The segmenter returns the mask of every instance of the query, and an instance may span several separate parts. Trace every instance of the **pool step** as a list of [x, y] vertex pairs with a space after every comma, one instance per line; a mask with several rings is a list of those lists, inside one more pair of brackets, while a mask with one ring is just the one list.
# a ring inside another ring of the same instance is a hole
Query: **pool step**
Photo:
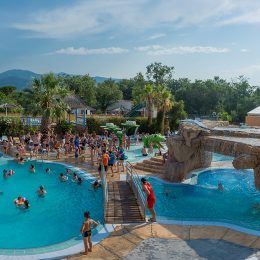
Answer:
[[124, 181], [115, 181], [113, 182], [108, 182], [108, 201], [106, 206], [105, 217], [105, 222], [111, 224], [134, 223], [140, 223], [146, 221], [142, 217], [140, 209], [134, 194], [128, 183]]
[[160, 168], [162, 169], [155, 168], [152, 166], [147, 166], [140, 164], [142, 165], [138, 164], [138, 166], [136, 163], [135, 168], [135, 169], [143, 171], [148, 172], [159, 174], [164, 174], [165, 172], [165, 168]]
[[158, 157], [154, 157], [148, 160], [145, 160], [141, 162], [139, 162], [135, 164], [135, 168], [138, 170], [140, 170], [153, 173], [160, 174], [160, 173], [163, 174], [165, 173], [165, 164], [163, 164], [163, 160], [162, 156], [156, 156]]

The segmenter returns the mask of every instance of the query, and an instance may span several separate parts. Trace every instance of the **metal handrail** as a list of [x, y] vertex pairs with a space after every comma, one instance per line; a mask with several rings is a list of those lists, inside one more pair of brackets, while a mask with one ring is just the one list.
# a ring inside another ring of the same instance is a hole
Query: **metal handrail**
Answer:
[[141, 182], [141, 180], [133, 165], [129, 162], [126, 162], [126, 166], [127, 172], [126, 181], [128, 182], [132, 189], [137, 199], [137, 201], [141, 209], [141, 214], [143, 219], [147, 218], [146, 217], [146, 199], [143, 192]]
[[106, 211], [108, 200], [108, 191], [107, 178], [105, 170], [103, 164], [101, 167], [101, 179], [103, 194], [103, 200], [104, 208], [103, 206], [104, 212], [104, 220], [105, 222]]

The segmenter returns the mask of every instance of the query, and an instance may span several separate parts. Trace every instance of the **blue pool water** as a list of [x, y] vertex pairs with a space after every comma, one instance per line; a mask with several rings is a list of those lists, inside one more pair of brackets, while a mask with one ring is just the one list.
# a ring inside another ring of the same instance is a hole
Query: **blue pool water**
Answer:
[[[159, 151], [157, 150], [159, 149], [154, 149], [154, 152], [152, 154], [148, 154], [148, 156], [142, 156], [142, 151], [143, 145], [142, 143], [138, 145], [131, 145], [129, 152], [128, 150], [125, 151], [128, 158], [127, 161], [131, 162], [129, 163], [134, 163], [142, 161], [146, 159], [148, 159], [156, 155], [154, 154]], [[162, 150], [163, 153], [167, 151], [166, 150]]]
[[[155, 207], [158, 216], [163, 219], [167, 219], [187, 221], [207, 221], [222, 222], [236, 225], [255, 230], [260, 231], [260, 192], [255, 190], [253, 176], [253, 171], [248, 170], [244, 171], [239, 171], [232, 169], [213, 169], [202, 172], [198, 177], [198, 185], [178, 184], [172, 184], [163, 182], [155, 178], [150, 177], [149, 181], [153, 186], [157, 199]], [[220, 181], [225, 188], [222, 192], [217, 190], [217, 186]]]
[[228, 161], [233, 160], [234, 158], [230, 156], [222, 155], [224, 154], [213, 153], [213, 157], [212, 160], [213, 162]]
[[[23, 165], [19, 165], [11, 161], [5, 161], [1, 159], [0, 172], [0, 191], [4, 191], [0, 196], [0, 248], [30, 248], [46, 246], [62, 242], [74, 238], [81, 239], [79, 231], [83, 220], [83, 214], [85, 210], [90, 210], [92, 218], [98, 221], [103, 221], [103, 210], [102, 191], [100, 188], [97, 192], [92, 191], [91, 185], [92, 179], [86, 176], [81, 186], [71, 181], [71, 176], [67, 182], [60, 182], [57, 177], [61, 172], [65, 173], [66, 166], [55, 163], [50, 163], [32, 162], [36, 167], [36, 173], [30, 173], [28, 170], [30, 163], [28, 162]], [[29, 210], [23, 210], [15, 207], [13, 200], [20, 195], [25, 197], [30, 201], [31, 207]], [[15, 175], [5, 180], [2, 176], [3, 169], [14, 169]], [[40, 185], [44, 185], [47, 195], [43, 198], [38, 197], [36, 193]], [[51, 167], [51, 174], [46, 174], [45, 169]], [[80, 175], [82, 172], [74, 170]]]

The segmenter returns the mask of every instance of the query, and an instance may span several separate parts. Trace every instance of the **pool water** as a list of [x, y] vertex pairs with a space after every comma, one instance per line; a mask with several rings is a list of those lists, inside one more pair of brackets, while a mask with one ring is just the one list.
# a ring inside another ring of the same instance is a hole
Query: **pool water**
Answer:
[[[253, 171], [249, 170], [239, 171], [232, 169], [211, 169], [203, 172], [198, 175], [198, 185], [178, 184], [173, 184], [164, 182], [150, 176], [149, 181], [152, 185], [157, 199], [155, 206], [156, 211], [158, 216], [163, 219], [168, 219], [186, 221], [211, 221], [237, 225], [246, 228], [260, 231], [260, 192], [256, 191], [254, 186]], [[218, 183], [222, 183], [224, 187], [224, 191], [217, 190]]]
[[[81, 225], [83, 221], [83, 213], [88, 209], [91, 213], [91, 217], [97, 221], [103, 221], [103, 209], [102, 190], [100, 189], [95, 192], [92, 189], [91, 184], [93, 177], [84, 176], [84, 182], [80, 185], [71, 181], [71, 175], [67, 182], [59, 182], [58, 175], [66, 172], [66, 166], [61, 164], [36, 162], [37, 161], [28, 162], [23, 165], [19, 165], [11, 161], [5, 161], [1, 158], [0, 173], [2, 175], [3, 169], [13, 169], [16, 173], [11, 177], [5, 179], [1, 176], [0, 181], [0, 189], [3, 193], [0, 196], [0, 249], [27, 248], [33, 248], [51, 245], [69, 240], [73, 238], [81, 239], [80, 232]], [[31, 207], [28, 210], [16, 208], [13, 202], [18, 196], [26, 197], [30, 202]], [[46, 197], [39, 197], [36, 192], [40, 185], [44, 185], [47, 192]], [[36, 173], [31, 173], [27, 170], [32, 162], [36, 168]], [[46, 175], [45, 168], [51, 168], [51, 173]], [[71, 169], [80, 175], [85, 173], [81, 171]]]
[[212, 161], [215, 162], [225, 161], [229, 161], [234, 159], [234, 157], [230, 156], [222, 155], [224, 154], [213, 153]]
[[[142, 161], [146, 159], [149, 159], [156, 155], [154, 154], [159, 151], [157, 150], [159, 149], [154, 149], [154, 152], [152, 154], [148, 154], [148, 156], [142, 156], [142, 152], [143, 144], [135, 145], [132, 144], [129, 151], [127, 150], [125, 150], [126, 154], [128, 158], [127, 159], [130, 163], [134, 163]], [[167, 151], [163, 149], [162, 150], [163, 153]]]

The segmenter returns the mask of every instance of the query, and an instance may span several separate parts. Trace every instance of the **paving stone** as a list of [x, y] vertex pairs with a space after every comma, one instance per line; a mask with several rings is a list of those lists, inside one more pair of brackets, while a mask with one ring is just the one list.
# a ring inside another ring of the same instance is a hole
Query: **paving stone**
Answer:
[[201, 238], [206, 239], [206, 238], [211, 239], [221, 239], [228, 230], [228, 229], [224, 227], [212, 226], [191, 226], [190, 233], [190, 239], [197, 239]]
[[233, 243], [249, 247], [250, 246], [252, 245], [257, 238], [257, 236], [246, 234], [241, 232], [235, 231], [229, 229], [227, 233], [226, 233], [222, 239]]

